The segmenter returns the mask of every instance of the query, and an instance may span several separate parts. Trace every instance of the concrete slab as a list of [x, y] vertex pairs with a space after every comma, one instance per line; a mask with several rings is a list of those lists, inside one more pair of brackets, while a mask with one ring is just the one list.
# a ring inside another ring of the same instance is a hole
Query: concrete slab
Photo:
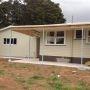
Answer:
[[83, 65], [79, 64], [73, 64], [75, 63], [71, 64], [73, 63], [68, 63], [56, 62], [52, 62], [44, 61], [40, 61], [37, 59], [24, 59], [20, 60], [13, 60], [9, 62], [16, 63], [27, 63], [34, 64], [47, 65], [60, 66], [69, 67], [76, 68], [80, 70], [90, 70], [90, 67], [88, 66]]

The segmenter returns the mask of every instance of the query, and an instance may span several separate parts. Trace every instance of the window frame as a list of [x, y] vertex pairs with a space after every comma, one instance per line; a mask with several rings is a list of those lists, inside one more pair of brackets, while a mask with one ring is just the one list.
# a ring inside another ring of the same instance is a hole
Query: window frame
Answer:
[[[80, 29], [76, 29], [74, 32], [74, 39], [79, 40], [81, 40], [82, 38], [81, 36], [81, 38], [77, 38], [76, 35], [76, 31], [80, 30], [83, 31]], [[84, 29], [83, 34], [83, 40], [84, 38], [85, 40], [86, 35], [85, 37], [86, 33]], [[81, 32], [81, 34], [82, 34], [82, 33]]]
[[[17, 38], [3, 38], [3, 44], [6, 45], [11, 45], [9, 44], [13, 45], [16, 45], [17, 43]], [[8, 40], [9, 40], [9, 41], [8, 42]]]
[[[58, 37], [57, 34], [57, 32], [59, 32], [59, 30], [57, 31], [47, 31], [46, 34], [45, 45], [51, 45], [52, 46], [57, 45], [55, 46], [62, 45], [66, 45], [66, 31], [62, 30], [64, 32], [64, 36], [63, 37], [61, 36]], [[54, 44], [49, 44], [47, 41], [49, 37], [48, 34], [48, 32], [54, 32], [55, 34], [53, 38], [54, 38]], [[64, 38], [64, 44], [56, 44], [56, 39], [59, 38]]]

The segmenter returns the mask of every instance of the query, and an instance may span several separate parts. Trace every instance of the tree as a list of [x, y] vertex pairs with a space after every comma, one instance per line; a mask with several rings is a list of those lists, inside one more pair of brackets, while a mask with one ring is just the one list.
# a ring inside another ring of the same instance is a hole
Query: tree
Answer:
[[22, 12], [24, 12], [22, 10], [24, 5], [19, 2], [21, 1], [16, 0], [12, 1], [14, 0], [10, 0], [6, 2], [2, 2], [0, 5], [0, 27], [8, 26], [9, 25], [13, 24], [18, 25], [22, 24], [21, 19], [22, 18], [23, 18], [22, 14], [23, 16]]
[[11, 4], [8, 2], [3, 2], [5, 3], [1, 3], [0, 6], [0, 25], [1, 27], [9, 25], [10, 23], [8, 20], [10, 12], [9, 10], [11, 9]]
[[10, 0], [6, 2], [2, 2], [0, 5], [0, 26], [6, 26], [11, 24], [20, 25], [24, 25], [29, 24], [27, 25], [40, 24], [49, 24], [64, 23], [66, 21], [62, 12], [61, 7], [60, 9], [59, 4], [56, 4], [50, 0], [23, 0], [23, 3], [22, 0]]
[[58, 23], [64, 23], [65, 21], [61, 8], [60, 9], [59, 4], [56, 4], [50, 0], [25, 0], [25, 3], [27, 3], [26, 7], [26, 11], [28, 12], [25, 12], [27, 16], [26, 15], [27, 19], [28, 22], [25, 22], [28, 23], [29, 22], [31, 24], [51, 24], [55, 23], [53, 24]]

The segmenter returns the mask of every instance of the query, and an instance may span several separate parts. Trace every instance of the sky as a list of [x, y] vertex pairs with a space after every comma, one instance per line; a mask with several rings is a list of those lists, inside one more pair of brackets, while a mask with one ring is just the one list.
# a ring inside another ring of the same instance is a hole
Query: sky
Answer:
[[72, 22], [72, 15], [73, 17], [73, 22], [90, 22], [90, 0], [52, 0], [53, 2], [58, 3], [59, 3], [62, 10], [65, 18], [66, 18], [67, 22], [70, 22], [68, 23]]

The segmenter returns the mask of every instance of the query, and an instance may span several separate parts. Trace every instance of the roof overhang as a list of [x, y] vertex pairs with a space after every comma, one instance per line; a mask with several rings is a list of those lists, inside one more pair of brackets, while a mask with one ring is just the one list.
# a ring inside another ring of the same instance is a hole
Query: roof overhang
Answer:
[[53, 31], [58, 30], [71, 30], [82, 29], [82, 27], [85, 31], [86, 30], [90, 29], [90, 22], [84, 22], [82, 23], [71, 23], [59, 24], [55, 24], [41, 25], [29, 25], [15, 26], [9, 26], [0, 30], [1, 31], [5, 30], [10, 29], [14, 31], [29, 35], [34, 36], [39, 36], [40, 32], [42, 32], [44, 28], [45, 31], [55, 30]]

